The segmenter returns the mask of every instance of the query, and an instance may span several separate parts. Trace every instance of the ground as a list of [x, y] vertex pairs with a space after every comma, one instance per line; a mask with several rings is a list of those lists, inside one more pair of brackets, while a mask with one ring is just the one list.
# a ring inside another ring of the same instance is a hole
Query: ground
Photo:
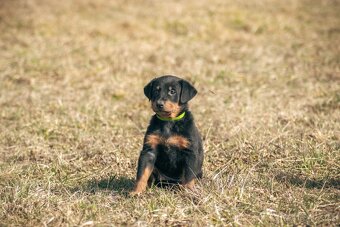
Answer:
[[[240, 0], [135, 1], [77, 0], [1, 0], [0, 6], [0, 226], [18, 226], [155, 225], [198, 226], [215, 225], [267, 226], [306, 225], [339, 225], [340, 185], [340, 141], [340, 2], [336, 0], [260, 0], [256, 1]], [[152, 113], [149, 102], [143, 93], [143, 86], [156, 75], [173, 74], [190, 80], [199, 92], [190, 105], [203, 138], [205, 151], [204, 178], [197, 184], [196, 191], [170, 190], [151, 188], [140, 197], [130, 197], [128, 193], [133, 185], [138, 157], [147, 125]]]

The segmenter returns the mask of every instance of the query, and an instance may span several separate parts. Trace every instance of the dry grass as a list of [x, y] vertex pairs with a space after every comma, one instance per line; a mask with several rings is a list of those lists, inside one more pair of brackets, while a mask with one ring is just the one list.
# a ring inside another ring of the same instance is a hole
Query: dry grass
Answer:
[[[299, 224], [320, 225], [339, 225], [340, 95], [340, 3], [336, 0], [257, 0], [148, 1], [30, 0], [1, 0], [0, 8], [0, 226], [23, 225], [27, 226], [122, 225], [259, 225], [270, 226]], [[143, 95], [143, 87], [152, 77], [169, 73], [182, 76], [193, 82], [200, 92], [190, 105], [204, 139], [206, 159], [204, 164], [205, 176], [195, 193], [151, 188], [140, 198], [130, 198], [126, 193], [131, 189], [144, 132], [152, 113], [147, 100]]]

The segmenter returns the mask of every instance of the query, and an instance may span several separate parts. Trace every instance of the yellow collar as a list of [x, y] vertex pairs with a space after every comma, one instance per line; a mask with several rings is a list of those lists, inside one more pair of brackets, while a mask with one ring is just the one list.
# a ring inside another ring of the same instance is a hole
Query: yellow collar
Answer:
[[183, 119], [185, 115], [185, 112], [184, 112], [178, 116], [174, 118], [166, 118], [160, 117], [160, 116], [156, 114], [157, 118], [163, 121], [177, 121]]

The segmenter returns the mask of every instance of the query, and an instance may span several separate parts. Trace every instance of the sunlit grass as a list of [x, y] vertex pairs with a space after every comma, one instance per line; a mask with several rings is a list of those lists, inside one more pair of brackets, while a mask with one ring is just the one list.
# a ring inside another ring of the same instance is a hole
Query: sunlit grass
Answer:
[[[333, 1], [294, 0], [234, 1], [215, 0], [211, 1], [40, 1], [4, 0], [0, 5], [0, 225], [8, 226], [143, 225], [190, 225], [194, 226], [219, 225], [263, 226], [292, 225], [339, 225], [339, 144], [340, 88], [339, 2]], [[175, 189], [169, 190], [153, 187], [140, 197], [134, 198], [127, 196], [133, 186], [138, 156], [148, 122], [152, 114], [149, 103], [143, 94], [143, 87], [151, 78], [164, 74], [174, 74], [190, 80], [200, 92], [190, 105], [203, 138], [205, 151], [204, 176], [194, 192]]]

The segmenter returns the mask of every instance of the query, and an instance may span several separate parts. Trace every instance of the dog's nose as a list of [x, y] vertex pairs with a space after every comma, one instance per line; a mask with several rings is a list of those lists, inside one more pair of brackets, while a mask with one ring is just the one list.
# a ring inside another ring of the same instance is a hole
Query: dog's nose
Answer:
[[156, 104], [157, 108], [162, 109], [164, 107], [164, 103], [162, 101], [158, 101]]

